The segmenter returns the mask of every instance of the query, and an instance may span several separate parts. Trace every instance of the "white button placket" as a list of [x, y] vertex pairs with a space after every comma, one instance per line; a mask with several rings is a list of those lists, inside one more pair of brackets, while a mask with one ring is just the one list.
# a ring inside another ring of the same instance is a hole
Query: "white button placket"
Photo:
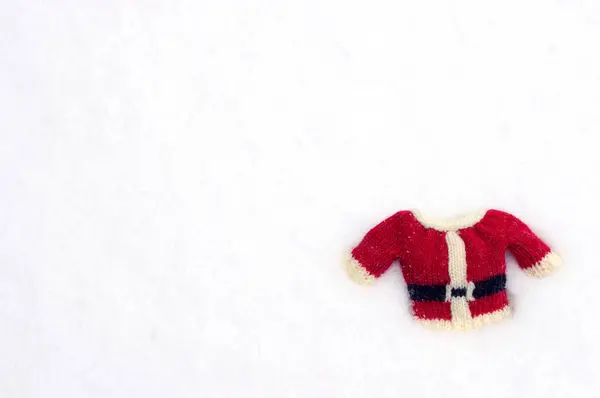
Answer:
[[[448, 248], [448, 264], [450, 280], [450, 285], [447, 287], [446, 298], [450, 300], [452, 316], [452, 323], [458, 326], [467, 324], [471, 322], [472, 318], [468, 302], [473, 299], [474, 284], [467, 281], [467, 269], [465, 243], [456, 231], [446, 231], [445, 237]], [[465, 289], [466, 294], [459, 297], [452, 297], [451, 293], [452, 289]]]

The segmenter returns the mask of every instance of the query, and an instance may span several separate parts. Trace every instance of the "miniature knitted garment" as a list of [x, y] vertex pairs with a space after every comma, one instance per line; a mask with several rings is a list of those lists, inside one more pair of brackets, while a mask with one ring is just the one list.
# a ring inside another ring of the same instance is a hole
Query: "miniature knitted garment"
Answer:
[[374, 227], [353, 250], [348, 265], [349, 275], [358, 283], [367, 284], [382, 275], [394, 261], [398, 260], [407, 285], [414, 317], [425, 325], [449, 329], [469, 329], [500, 320], [510, 315], [510, 309], [505, 288], [506, 278], [505, 251], [510, 250], [518, 264], [527, 274], [537, 277], [547, 276], [562, 260], [521, 221], [512, 215], [498, 210], [489, 210], [452, 220], [439, 220], [426, 217], [417, 211], [400, 211]]

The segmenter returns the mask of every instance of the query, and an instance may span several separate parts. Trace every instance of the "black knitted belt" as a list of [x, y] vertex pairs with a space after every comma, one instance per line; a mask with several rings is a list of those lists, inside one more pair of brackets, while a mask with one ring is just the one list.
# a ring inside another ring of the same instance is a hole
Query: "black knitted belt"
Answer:
[[[445, 284], [439, 285], [424, 285], [408, 284], [408, 290], [411, 301], [446, 301], [448, 294], [447, 290], [450, 289], [450, 297], [467, 297], [467, 287], [449, 287]], [[474, 283], [474, 288], [472, 294], [473, 299], [477, 299], [497, 293], [505, 289], [506, 279], [506, 275], [502, 274], [485, 280]]]

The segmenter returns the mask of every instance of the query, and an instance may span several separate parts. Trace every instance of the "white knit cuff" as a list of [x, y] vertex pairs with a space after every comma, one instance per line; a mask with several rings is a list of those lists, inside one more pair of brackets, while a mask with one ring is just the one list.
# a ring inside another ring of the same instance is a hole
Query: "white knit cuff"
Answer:
[[376, 278], [368, 272], [353, 256], [349, 256], [346, 261], [346, 270], [350, 278], [355, 282], [362, 285], [368, 285], [372, 283]]
[[550, 252], [544, 256], [544, 258], [537, 263], [530, 267], [524, 269], [524, 272], [530, 276], [541, 278], [549, 275], [558, 267], [562, 264], [562, 259], [555, 252]]

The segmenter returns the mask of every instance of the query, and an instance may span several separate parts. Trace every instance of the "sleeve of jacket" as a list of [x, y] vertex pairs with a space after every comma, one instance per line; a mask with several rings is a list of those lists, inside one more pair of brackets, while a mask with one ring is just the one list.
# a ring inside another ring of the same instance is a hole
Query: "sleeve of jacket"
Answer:
[[374, 227], [366, 234], [362, 240], [352, 251], [347, 263], [347, 270], [350, 277], [356, 282], [360, 284], [369, 284], [384, 273], [397, 258], [400, 247], [400, 238], [402, 218], [405, 212], [398, 212]]
[[507, 213], [496, 211], [501, 215], [505, 229], [507, 245], [508, 250], [512, 253], [521, 269], [530, 276], [539, 277], [543, 277], [549, 275], [556, 267], [560, 266], [562, 261], [560, 257], [550, 249], [550, 247], [544, 242], [524, 223], [516, 217]]

